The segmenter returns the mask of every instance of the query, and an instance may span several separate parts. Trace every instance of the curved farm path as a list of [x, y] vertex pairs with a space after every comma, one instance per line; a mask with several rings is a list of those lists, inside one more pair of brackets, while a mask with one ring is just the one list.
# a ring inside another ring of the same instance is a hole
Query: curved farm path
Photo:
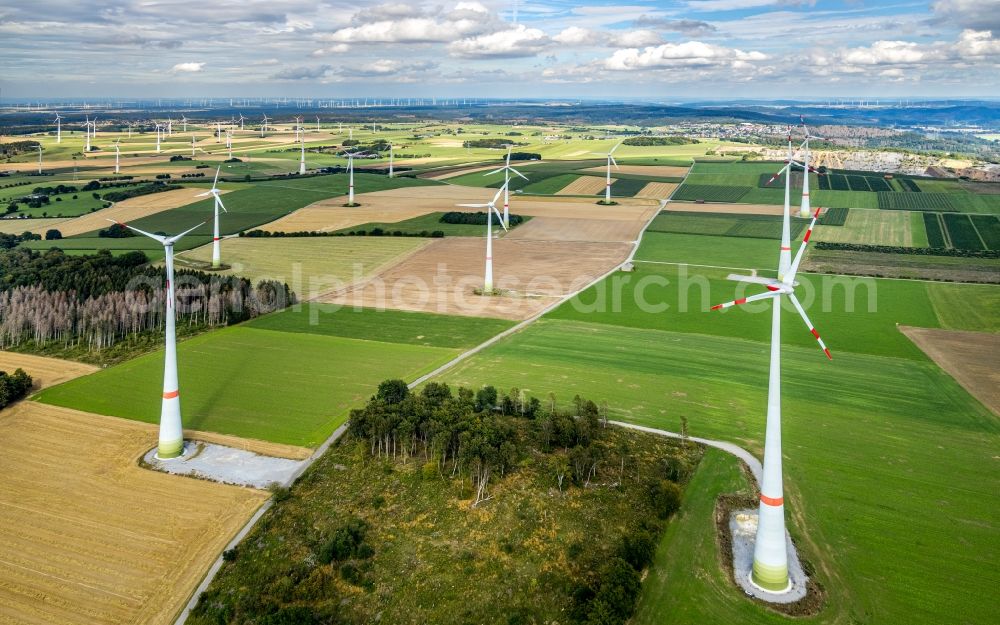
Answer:
[[[658, 210], [652, 211], [635, 240], [631, 242], [632, 249], [626, 258], [605, 272], [572, 292], [560, 297], [541, 310], [507, 330], [464, 352], [432, 371], [416, 379], [407, 386], [412, 389], [441, 374], [463, 361], [515, 333], [519, 332], [576, 295], [609, 276], [626, 264], [631, 263], [639, 247], [643, 235], [660, 211], [669, 203], [671, 199], [661, 199]], [[762, 464], [751, 452], [731, 442], [694, 437], [686, 437], [691, 441], [722, 450], [735, 456], [747, 466], [757, 482], [758, 489], [762, 476]], [[339, 427], [305, 460], [284, 485], [290, 486], [347, 431], [348, 422]], [[199, 586], [193, 592], [187, 604], [176, 620], [175, 625], [183, 625], [201, 595], [209, 586], [223, 563], [221, 552]], [[226, 547], [227, 550], [236, 547], [247, 535], [273, 504], [273, 499], [268, 499]], [[618, 421], [608, 421], [617, 426], [673, 438], [682, 438], [682, 434]]]

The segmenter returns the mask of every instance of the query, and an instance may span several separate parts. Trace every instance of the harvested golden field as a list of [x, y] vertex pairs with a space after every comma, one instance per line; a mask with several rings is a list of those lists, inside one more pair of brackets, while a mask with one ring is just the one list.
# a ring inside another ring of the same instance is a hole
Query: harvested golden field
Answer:
[[[605, 190], [607, 182], [606, 178], [591, 176], [580, 176], [557, 192], [555, 195], [595, 195]], [[613, 177], [610, 184], [614, 184], [617, 180]]]
[[997, 355], [1000, 351], [1000, 334], [910, 327], [906, 326], [899, 326], [900, 330], [944, 370], [971, 394], [996, 414], [1000, 416], [1000, 373], [997, 369]]
[[509, 292], [506, 296], [486, 297], [475, 295], [474, 290], [482, 287], [485, 259], [485, 241], [477, 238], [456, 237], [436, 240], [407, 259], [355, 287], [321, 296], [318, 301], [338, 304], [462, 315], [525, 319], [542, 310], [560, 297], [580, 288], [625, 260], [633, 245], [624, 242], [604, 243], [570, 241], [499, 239], [493, 243], [494, 287]]
[[69, 218], [37, 218], [35, 219], [0, 219], [0, 233], [11, 234], [20, 234], [26, 231], [34, 232], [44, 234], [45, 230], [55, 227], [58, 224], [66, 222]]
[[[302, 299], [309, 299], [329, 290], [344, 288], [360, 280], [365, 279], [395, 264], [430, 243], [430, 239], [411, 237], [305, 237], [257, 238], [246, 237], [221, 240], [222, 260], [232, 268], [218, 273], [239, 275], [251, 279], [254, 283], [264, 279], [271, 279], [286, 283]], [[176, 255], [177, 265], [200, 269], [211, 262], [212, 245], [208, 244]]]
[[715, 213], [748, 214], [773, 215], [779, 216], [783, 214], [783, 205], [757, 204], [721, 203], [708, 203], [700, 204], [692, 202], [685, 202], [671, 201], [665, 209], [672, 211]]
[[[614, 171], [626, 174], [659, 177], [682, 177], [686, 175], [688, 171], [688, 167], [659, 165], [653, 166], [631, 165], [621, 165]], [[586, 169], [582, 171], [588, 171], [602, 173], [606, 173], [606, 165]]]
[[58, 384], [97, 371], [99, 367], [87, 364], [27, 354], [4, 351], [0, 351], [0, 371], [12, 372], [18, 368], [24, 369], [33, 379], [33, 390], [37, 390]]
[[505, 238], [515, 240], [556, 241], [623, 242], [631, 242], [636, 240], [644, 224], [659, 211], [655, 208], [648, 208], [645, 213], [630, 219], [586, 219], [567, 217], [536, 217], [511, 231]]
[[666, 199], [670, 197], [679, 184], [675, 183], [669, 183], [651, 182], [636, 194], [635, 197], [647, 198]]
[[355, 197], [362, 207], [343, 207], [345, 199], [340, 197], [323, 200], [300, 209], [277, 220], [261, 226], [261, 230], [273, 232], [295, 232], [308, 231], [331, 232], [370, 222], [392, 223], [418, 217], [425, 214], [441, 210], [443, 205], [440, 200], [410, 200], [404, 203], [396, 200], [390, 202], [368, 197], [375, 194], [362, 194]]
[[63, 223], [59, 228], [64, 237], [76, 235], [107, 227], [109, 219], [127, 223], [129, 221], [189, 204], [204, 199], [195, 197], [206, 190], [202, 188], [183, 188], [131, 198], [114, 204], [109, 208], [86, 214]]
[[26, 401], [0, 412], [0, 439], [5, 443], [0, 459], [0, 479], [5, 484], [0, 496], [0, 526], [4, 527], [0, 550], [0, 622], [27, 625], [125, 624], [164, 625], [171, 623], [218, 554], [267, 497], [264, 492], [169, 475], [140, 468], [136, 459], [156, 443], [156, 426], [49, 406]]

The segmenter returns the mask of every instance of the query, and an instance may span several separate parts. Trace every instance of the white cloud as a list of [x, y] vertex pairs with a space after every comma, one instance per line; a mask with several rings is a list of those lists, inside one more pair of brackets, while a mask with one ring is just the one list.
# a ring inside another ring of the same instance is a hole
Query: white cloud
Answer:
[[632, 47], [653, 46], [662, 43], [663, 39], [661, 35], [653, 30], [644, 29], [642, 30], [634, 30], [612, 35], [610, 42], [612, 46], [625, 48]]
[[922, 62], [927, 58], [929, 52], [913, 42], [897, 41], [876, 41], [869, 47], [849, 49], [841, 55], [841, 62], [851, 65], [875, 65], [898, 64], [910, 64]]
[[588, 45], [594, 45], [602, 42], [604, 38], [602, 34], [594, 30], [573, 26], [564, 29], [551, 38], [556, 42], [561, 44], [573, 46]]
[[489, 31], [500, 23], [498, 18], [477, 2], [460, 2], [450, 11], [439, 10], [422, 13], [418, 8], [407, 5], [381, 5], [356, 14], [353, 20], [355, 25], [340, 29], [322, 38], [329, 41], [345, 43], [449, 43], [464, 37]]
[[552, 41], [544, 32], [538, 29], [520, 24], [515, 28], [477, 36], [456, 41], [448, 46], [449, 53], [454, 57], [467, 58], [510, 58], [534, 56], [551, 45]]
[[643, 49], [631, 48], [618, 50], [609, 58], [604, 61], [604, 68], [616, 71], [628, 71], [652, 69], [669, 69], [684, 66], [728, 66], [745, 67], [751, 62], [767, 60], [768, 56], [756, 51], [749, 52], [696, 41], [689, 41], [682, 43], [669, 43], [656, 46], [650, 46]]
[[956, 44], [955, 49], [959, 56], [966, 59], [984, 57], [991, 55], [1000, 55], [1000, 39], [994, 39], [991, 31], [977, 31], [966, 29], [960, 34], [958, 42]]
[[177, 73], [193, 73], [202, 71], [205, 64], [204, 62], [187, 62], [175, 64], [171, 69], [171, 71]]
[[310, 55], [314, 57], [318, 57], [335, 54], [342, 54], [348, 52], [351, 48], [349, 44], [341, 43], [327, 47], [314, 50]]

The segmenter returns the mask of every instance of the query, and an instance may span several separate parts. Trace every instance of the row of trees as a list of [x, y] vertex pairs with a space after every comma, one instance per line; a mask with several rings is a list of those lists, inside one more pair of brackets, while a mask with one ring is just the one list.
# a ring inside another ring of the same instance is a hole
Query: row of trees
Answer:
[[[92, 350], [100, 350], [142, 333], [161, 329], [165, 321], [165, 278], [162, 269], [145, 266], [146, 258], [141, 252], [113, 258], [110, 253], [69, 257], [56, 250], [41, 254], [27, 250], [14, 250], [0, 255], [0, 349], [32, 342], [39, 348], [53, 342], [65, 347], [83, 345]], [[232, 324], [286, 307], [293, 300], [286, 284], [265, 280], [254, 286], [248, 279], [181, 270], [175, 277], [177, 322], [199, 327], [212, 327]]]
[[[488, 216], [486, 212], [470, 212], [450, 211], [444, 213], [439, 220], [441, 223], [474, 225], [486, 225]], [[525, 220], [521, 215], [509, 214], [509, 225], [518, 225]]]

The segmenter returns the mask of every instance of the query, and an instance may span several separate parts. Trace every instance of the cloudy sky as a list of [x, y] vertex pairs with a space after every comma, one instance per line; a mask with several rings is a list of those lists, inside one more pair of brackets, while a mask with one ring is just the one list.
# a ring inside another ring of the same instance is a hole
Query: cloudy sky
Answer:
[[26, 0], [0, 3], [0, 83], [3, 97], [193, 97], [283, 96], [316, 98], [453, 96], [524, 97], [642, 97], [669, 100], [685, 98], [884, 96], [1000, 96], [1000, 0], [626, 0], [619, 4], [594, 0], [442, 0], [401, 2], [321, 0]]

